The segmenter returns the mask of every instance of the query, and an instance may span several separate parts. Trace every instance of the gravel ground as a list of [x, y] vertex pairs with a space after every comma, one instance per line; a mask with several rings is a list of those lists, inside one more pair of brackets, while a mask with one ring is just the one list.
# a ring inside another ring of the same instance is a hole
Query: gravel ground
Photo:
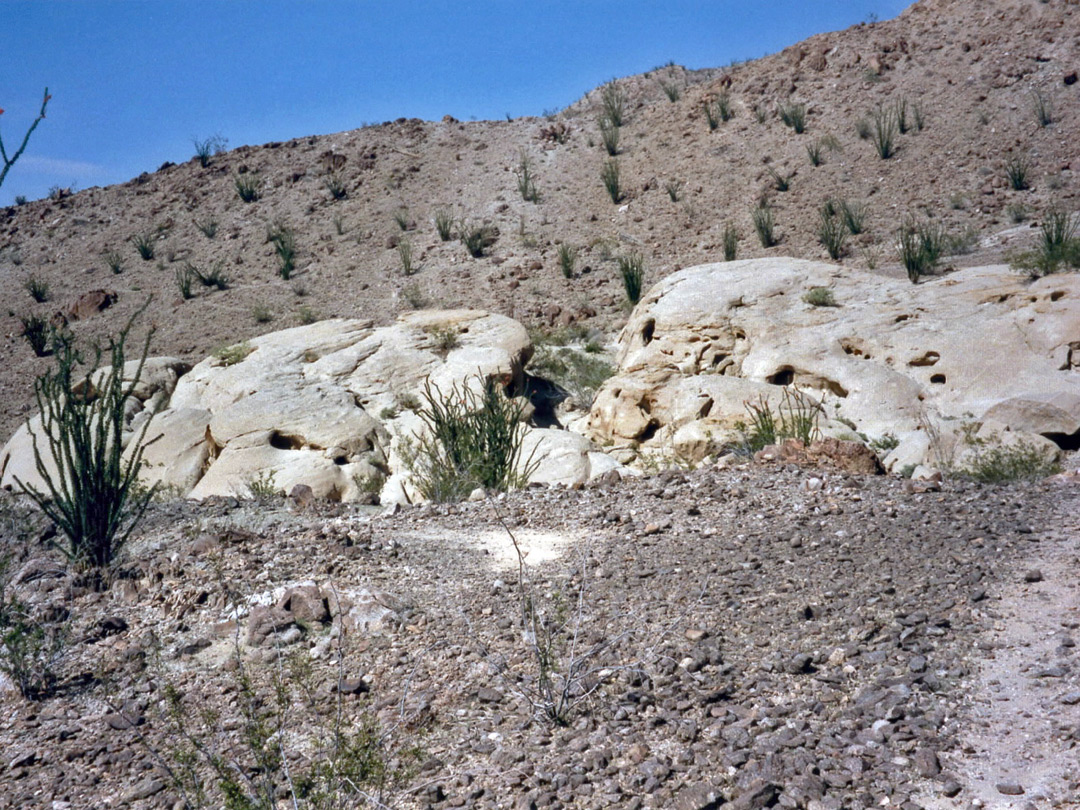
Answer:
[[[298, 774], [317, 750], [314, 734], [340, 711], [345, 721], [378, 720], [388, 763], [406, 762], [404, 747], [418, 745], [423, 752], [406, 782], [387, 794], [387, 803], [421, 807], [673, 807], [691, 810], [718, 807], [1080, 807], [1075, 747], [1080, 737], [1080, 686], [1073, 643], [1079, 618], [1076, 488], [1045, 483], [994, 488], [947, 480], [940, 491], [921, 492], [904, 480], [775, 466], [680, 471], [577, 490], [534, 489], [485, 502], [388, 510], [327, 505], [296, 513], [280, 503], [172, 503], [156, 506], [131, 549], [128, 574], [104, 594], [88, 590], [40, 550], [19, 563], [19, 594], [44, 614], [70, 612], [71, 636], [60, 694], [35, 704], [8, 697], [0, 725], [0, 807], [171, 807], [177, 798], [162, 768], [181, 740], [161, 711], [167, 686], [177, 691], [194, 731], [202, 708], [220, 712], [203, 742], [229, 752], [241, 731], [238, 665], [261, 692], [277, 672], [296, 688], [288, 719], [289, 761]], [[535, 607], [557, 687], [569, 680], [561, 722], [552, 722], [538, 688], [536, 649], [521, 635], [522, 587], [510, 532], [526, 554], [525, 592]], [[342, 612], [304, 598], [306, 581], [342, 599], [366, 588], [365, 614], [338, 635]], [[26, 543], [42, 529], [7, 501], [6, 542]], [[308, 662], [304, 677], [290, 667], [296, 659]]]

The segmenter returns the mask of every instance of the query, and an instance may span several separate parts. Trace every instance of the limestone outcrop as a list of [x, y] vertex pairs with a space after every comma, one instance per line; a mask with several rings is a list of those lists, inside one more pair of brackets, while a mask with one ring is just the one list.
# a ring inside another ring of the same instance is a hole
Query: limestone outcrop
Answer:
[[[523, 390], [524, 368], [533, 350], [525, 328], [507, 317], [469, 310], [411, 312], [401, 316], [393, 326], [378, 328], [363, 320], [330, 320], [268, 334], [218, 353], [183, 373], [176, 360], [152, 360], [127, 413], [133, 432], [149, 419], [142, 477], [148, 482], [158, 482], [197, 500], [212, 495], [247, 495], [258, 483], [287, 493], [298, 484], [309, 486], [315, 497], [350, 500], [380, 489], [384, 500], [415, 500], [400, 446], [423, 426], [415, 410], [421, 403], [426, 383], [443, 392], [496, 375], [511, 393]], [[561, 431], [529, 429], [526, 452], [538, 463], [532, 480], [570, 484], [587, 480], [616, 466], [581, 436]], [[15, 474], [28, 483], [39, 483], [29, 433], [25, 425], [0, 453], [1, 486], [13, 487]]]
[[[917, 285], [821, 262], [779, 258], [702, 265], [671, 274], [649, 290], [618, 337], [618, 372], [597, 395], [587, 424], [593, 439], [699, 458], [739, 439], [737, 423], [748, 421], [747, 405], [768, 402], [775, 411], [785, 391], [822, 405], [821, 433], [839, 438], [865, 437], [899, 442], [885, 460], [887, 467], [954, 462], [968, 450], [976, 436], [990, 442], [1023, 440], [1053, 456], [1060, 447], [1076, 447], [1080, 434], [1080, 274], [1061, 274], [1031, 282], [1003, 266], [972, 268], [929, 279]], [[802, 298], [812, 287], [829, 287], [838, 306], [813, 306]]]

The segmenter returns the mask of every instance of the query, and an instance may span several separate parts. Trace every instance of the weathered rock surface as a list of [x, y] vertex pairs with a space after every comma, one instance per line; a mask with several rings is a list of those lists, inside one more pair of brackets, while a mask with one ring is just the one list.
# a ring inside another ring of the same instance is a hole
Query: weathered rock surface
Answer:
[[[509, 318], [470, 310], [410, 312], [391, 327], [374, 328], [369, 320], [329, 320], [265, 335], [240, 346], [226, 358], [209, 357], [182, 376], [179, 361], [158, 358], [148, 363], [128, 415], [132, 434], [153, 417], [146, 435], [144, 478], [199, 500], [212, 495], [248, 495], [254, 481], [287, 493], [299, 485], [310, 487], [313, 497], [353, 501], [388, 476], [383, 500], [416, 500], [398, 445], [424, 428], [414, 409], [422, 403], [426, 383], [447, 395], [454, 386], [477, 385], [482, 378], [499, 377], [511, 394], [523, 390], [523, 369], [533, 350], [525, 328]], [[618, 466], [581, 436], [563, 431], [530, 429], [524, 455], [536, 461], [534, 480], [546, 483], [582, 483]], [[29, 430], [24, 425], [0, 454], [4, 487], [14, 487], [14, 476], [40, 487]]]
[[[701, 265], [668, 276], [648, 292], [619, 336], [618, 373], [599, 391], [588, 424], [593, 438], [640, 444], [701, 458], [721, 444], [739, 439], [735, 423], [747, 420], [746, 404], [767, 401], [774, 412], [792, 386], [823, 406], [822, 433], [839, 438], [896, 436], [900, 443], [886, 461], [888, 467], [944, 462], [940, 456], [964, 452], [962, 428], [989, 431], [991, 441], [1024, 439], [1052, 455], [1080, 440], [1080, 275], [1066, 274], [1029, 282], [1003, 266], [972, 268], [912, 285], [905, 280], [878, 277], [819, 262], [780, 258]], [[802, 299], [811, 287], [830, 287], [839, 307], [814, 307]]]

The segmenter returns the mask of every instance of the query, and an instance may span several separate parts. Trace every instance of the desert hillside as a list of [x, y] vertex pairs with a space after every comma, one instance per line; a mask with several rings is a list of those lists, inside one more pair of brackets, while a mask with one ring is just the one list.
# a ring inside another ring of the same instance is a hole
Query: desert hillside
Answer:
[[[330, 316], [367, 317], [382, 325], [408, 308], [468, 306], [492, 310], [544, 329], [575, 322], [609, 336], [627, 315], [616, 259], [637, 252], [644, 258], [646, 286], [676, 269], [723, 258], [724, 230], [730, 225], [738, 234], [737, 256], [828, 257], [817, 236], [820, 207], [831, 198], [864, 210], [862, 233], [847, 239], [841, 262], [867, 272], [901, 274], [894, 247], [896, 232], [907, 217], [942, 225], [953, 251], [942, 267], [994, 261], [1031, 239], [1041, 212], [1052, 204], [1075, 210], [1078, 112], [1076, 76], [1080, 26], [1076, 6], [1062, 2], [936, 2], [917, 2], [896, 19], [817, 36], [759, 60], [696, 72], [669, 65], [598, 88], [549, 117], [477, 122], [401, 120], [336, 134], [240, 148], [142, 175], [123, 185], [89, 189], [0, 211], [0, 288], [8, 360], [0, 371], [0, 434], [9, 435], [30, 412], [33, 376], [46, 367], [21, 337], [23, 317], [48, 318], [91, 290], [115, 292], [118, 300], [103, 313], [70, 323], [77, 335], [112, 335], [150, 295], [155, 351], [195, 362], [219, 346], [302, 322]], [[903, 111], [905, 134], [895, 129], [893, 156], [882, 160], [875, 142], [875, 113], [894, 118]], [[606, 95], [623, 109], [615, 157], [609, 157], [599, 123]], [[756, 235], [751, 213], [764, 197], [772, 208], [777, 245], [765, 249]], [[495, 240], [475, 259], [457, 239], [462, 230], [488, 225]], [[609, 159], [618, 164], [619, 202], [613, 202], [600, 177]], [[578, 249], [570, 279], [560, 270], [559, 247]], [[277, 247], [292, 238], [292, 268], [284, 279]], [[1026, 168], [1026, 190], [1012, 190], [1007, 169]], [[441, 241], [434, 222], [439, 215], [454, 219], [449, 241]], [[26, 291], [31, 280], [47, 287], [47, 301], [37, 304]], [[193, 273], [226, 278], [226, 289], [202, 285]], [[190, 300], [179, 294], [178, 273], [192, 280]], [[783, 123], [805, 109], [802, 133]], [[244, 203], [236, 183], [251, 186], [258, 198]], [[138, 241], [154, 256], [140, 259]], [[721, 98], [733, 117], [722, 121]]]

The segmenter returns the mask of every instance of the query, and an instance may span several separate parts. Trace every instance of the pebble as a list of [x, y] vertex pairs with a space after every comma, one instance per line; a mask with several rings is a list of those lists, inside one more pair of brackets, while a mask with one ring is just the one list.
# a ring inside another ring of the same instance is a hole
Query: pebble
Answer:
[[1026, 583], [1037, 583], [1043, 581], [1043, 574], [1040, 569], [1034, 568], [1036, 569], [1030, 569], [1024, 573], [1024, 579]]
[[998, 792], [1004, 795], [1021, 795], [1025, 793], [1024, 788], [1019, 783], [1011, 782], [1000, 782], [995, 785]]

